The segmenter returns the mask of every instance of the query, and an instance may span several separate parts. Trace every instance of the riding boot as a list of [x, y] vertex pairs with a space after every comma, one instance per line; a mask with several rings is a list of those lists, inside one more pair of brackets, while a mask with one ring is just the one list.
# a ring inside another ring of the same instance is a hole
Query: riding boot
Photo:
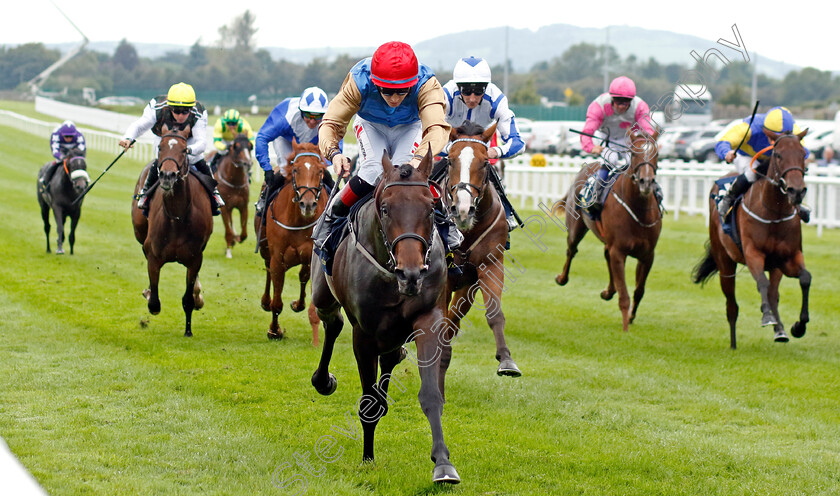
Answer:
[[313, 242], [316, 248], [323, 251], [326, 242], [332, 230], [332, 226], [337, 218], [343, 218], [348, 216], [351, 207], [359, 200], [375, 189], [374, 186], [367, 183], [358, 176], [354, 176], [348, 182], [336, 195], [331, 204], [328, 205], [318, 224], [314, 228], [312, 236]]
[[459, 248], [464, 238], [462, 233], [457, 228], [449, 217], [442, 213], [441, 209], [435, 208], [434, 215], [435, 226], [444, 244], [448, 272], [449, 276], [459, 276], [463, 275], [462, 269], [455, 261], [453, 252]]
[[654, 196], [659, 207], [661, 212], [665, 211], [664, 210], [664, 194], [661, 187], [658, 183], [654, 182], [653, 185], [653, 190]]
[[442, 157], [434, 166], [430, 178], [433, 181], [440, 183], [445, 176], [449, 165], [449, 161], [448, 157]]
[[579, 203], [582, 208], [589, 210], [599, 210], [600, 206], [597, 202], [597, 185], [599, 182], [597, 175], [592, 175], [586, 181], [579, 194]]
[[213, 184], [213, 190], [211, 194], [212, 211], [212, 215], [216, 216], [220, 215], [220, 208], [226, 204], [221, 197], [215, 184], [217, 182], [213, 179], [211, 171], [205, 160], [201, 159], [193, 165], [197, 171], [209, 177]]
[[40, 191], [48, 191], [50, 182], [54, 174], [61, 162], [59, 161], [54, 161], [47, 167], [43, 176], [39, 180]]
[[725, 220], [727, 219], [734, 203], [736, 199], [746, 192], [749, 188], [751, 184], [745, 174], [740, 174], [725, 192], [722, 196], [718, 204], [718, 210]]
[[144, 216], [148, 216], [149, 205], [148, 203], [151, 192], [149, 191], [158, 180], [158, 169], [155, 163], [153, 164], [148, 173], [143, 186], [138, 193], [136, 197], [137, 201], [137, 207], [143, 211]]
[[[269, 184], [267, 184], [264, 193], [260, 197], [258, 201], [255, 205], [255, 216], [263, 216], [266, 206], [270, 201], [272, 197], [285, 183], [285, 177], [276, 173]], [[265, 218], [263, 218], [263, 223], [265, 223]]]

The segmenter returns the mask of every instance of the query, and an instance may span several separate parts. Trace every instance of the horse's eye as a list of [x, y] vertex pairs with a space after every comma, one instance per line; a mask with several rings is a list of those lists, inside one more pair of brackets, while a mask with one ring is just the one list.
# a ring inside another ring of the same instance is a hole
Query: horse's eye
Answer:
[[386, 216], [388, 215], [388, 211], [387, 206], [383, 205], [380, 208], [380, 212], [382, 216]]

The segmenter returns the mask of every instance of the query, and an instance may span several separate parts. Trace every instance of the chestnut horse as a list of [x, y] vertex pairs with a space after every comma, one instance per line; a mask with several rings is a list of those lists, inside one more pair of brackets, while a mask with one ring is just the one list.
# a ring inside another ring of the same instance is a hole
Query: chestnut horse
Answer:
[[454, 223], [465, 236], [457, 255], [467, 271], [477, 279], [477, 284], [464, 287], [447, 296], [454, 301], [448, 310], [448, 318], [459, 328], [462, 319], [470, 309], [480, 288], [483, 297], [486, 319], [496, 341], [496, 358], [500, 363], [496, 374], [518, 377], [522, 374], [513, 360], [505, 341], [504, 330], [506, 321], [501, 304], [501, 294], [504, 289], [504, 254], [508, 233], [505, 212], [498, 194], [489, 179], [488, 168], [490, 164], [486, 142], [495, 134], [496, 123], [486, 130], [472, 122], [466, 121], [463, 125], [451, 131], [450, 138], [448, 177], [445, 184], [446, 196]]
[[[74, 254], [75, 233], [81, 213], [82, 200], [76, 201], [80, 195], [84, 194], [90, 180], [86, 167], [85, 158], [80, 150], [74, 149], [68, 153], [59, 169], [55, 171], [47, 188], [42, 188], [39, 181], [38, 188], [38, 198], [47, 241], [46, 252], [50, 253], [50, 244], [49, 240], [50, 230], [49, 211], [52, 209], [56, 225], [57, 238], [56, 243], [56, 254], [64, 254], [63, 242], [64, 238], [64, 223], [69, 216], [71, 222], [68, 240], [70, 245], [70, 255]], [[45, 173], [50, 164], [46, 164], [39, 172], [39, 180]]]
[[187, 140], [191, 133], [190, 126], [169, 129], [165, 124], [162, 128], [157, 160], [146, 166], [142, 172], [135, 188], [135, 196], [143, 184], [149, 168], [155, 166], [159, 168], [159, 191], [150, 198], [148, 220], [144, 217], [142, 211], [136, 207], [136, 198], [132, 203], [132, 219], [137, 240], [142, 244], [147, 263], [149, 278], [149, 287], [144, 291], [150, 313], [154, 315], [159, 314], [161, 307], [158, 292], [159, 275], [162, 265], [171, 262], [178, 262], [186, 267], [186, 289], [181, 301], [186, 317], [185, 336], [192, 337], [191, 324], [192, 311], [204, 307], [198, 275], [203, 259], [203, 251], [212, 232], [213, 225], [210, 200], [208, 195], [197, 178], [189, 174], [190, 166], [187, 154]]
[[[460, 481], [456, 470], [449, 460], [449, 452], [444, 441], [441, 421], [444, 399], [444, 380], [451, 354], [450, 341], [455, 333], [445, 324], [446, 292], [446, 267], [443, 243], [434, 225], [434, 200], [428, 180], [432, 169], [432, 156], [428, 152], [416, 170], [409, 163], [394, 168], [387, 156], [383, 157], [383, 175], [374, 192], [373, 200], [361, 206], [356, 216], [349, 221], [350, 235], [341, 242], [336, 251], [331, 276], [325, 274], [317, 255], [313, 255], [312, 272], [313, 301], [325, 326], [326, 335], [319, 365], [312, 377], [312, 384], [320, 394], [329, 395], [336, 390], [337, 380], [328, 370], [335, 342], [343, 326], [342, 306], [353, 327], [353, 346], [363, 390], [359, 411], [364, 433], [363, 460], [374, 460], [374, 433], [378, 421], [388, 411], [388, 385], [396, 379], [390, 373], [404, 356], [403, 345], [414, 340], [421, 381], [419, 401], [431, 427], [433, 442], [431, 457], [434, 463], [433, 481], [451, 483]], [[381, 376], [377, 379], [377, 367], [381, 367]]]
[[[661, 230], [661, 214], [658, 203], [653, 193], [658, 163], [657, 131], [652, 135], [634, 132], [630, 136], [630, 164], [615, 182], [603, 205], [599, 220], [594, 220], [587, 215], [582, 215], [582, 209], [576, 200], [580, 190], [590, 175], [597, 173], [600, 163], [586, 164], [576, 177], [565, 199], [565, 210], [568, 246], [563, 271], [554, 280], [560, 285], [565, 285], [569, 279], [570, 264], [584, 235], [590, 230], [604, 243], [604, 253], [609, 273], [609, 282], [607, 288], [601, 292], [601, 299], [610, 300], [618, 291], [620, 308], [622, 315], [622, 327], [625, 332], [635, 318], [640, 302], [644, 296], [646, 279], [654, 261], [654, 252]], [[625, 278], [625, 263], [628, 255], [637, 259], [636, 280], [632, 310]]]
[[[736, 350], [736, 326], [738, 307], [735, 296], [735, 272], [738, 264], [745, 264], [755, 280], [761, 297], [762, 326], [773, 326], [775, 342], [785, 342], [789, 340], [778, 312], [779, 286], [782, 276], [798, 278], [802, 293], [802, 302], [799, 321], [793, 324], [790, 333], [798, 339], [804, 335], [809, 321], [808, 300], [811, 276], [804, 263], [799, 208], [806, 192], [805, 179], [805, 151], [800, 141], [807, 133], [807, 129], [798, 134], [765, 132], [774, 144], [767, 173], [749, 189], [739, 207], [732, 211], [743, 250], [723, 232], [715, 198], [718, 192], [717, 184], [713, 185], [709, 202], [710, 214], [710, 237], [705, 256], [693, 271], [693, 282], [698, 283], [705, 282], [716, 272], [720, 272], [720, 286], [726, 298], [726, 311], [730, 329], [730, 348]], [[769, 278], [764, 274], [769, 271]]]
[[[253, 146], [245, 133], [239, 133], [228, 147], [228, 152], [220, 159], [217, 171], [214, 176], [218, 183], [218, 191], [225, 203], [220, 209], [225, 230], [226, 252], [226, 258], [232, 258], [232, 248], [235, 243], [243, 243], [247, 238], [248, 208], [250, 190], [249, 185]], [[239, 211], [240, 221], [240, 235], [235, 233], [232, 216], [234, 208]]]
[[[286, 271], [297, 265], [301, 265], [299, 276], [300, 286], [299, 299], [292, 302], [290, 306], [293, 311], [300, 312], [305, 308], [305, 289], [310, 277], [310, 263], [313, 251], [312, 230], [327, 203], [327, 195], [321, 194], [326, 190], [322, 178], [329, 173], [317, 146], [310, 143], [299, 144], [293, 140], [293, 150], [288, 159], [289, 164], [286, 168], [285, 185], [266, 209], [266, 241], [260, 243], [260, 252], [264, 259], [267, 272], [265, 290], [261, 300], [262, 309], [272, 312], [272, 321], [267, 335], [269, 339], [281, 339], [286, 331], [278, 326], [278, 317], [283, 307], [282, 294]], [[314, 306], [310, 306], [309, 317], [313, 333], [313, 345], [317, 347], [319, 321], [315, 313]], [[274, 288], [273, 298], [269, 297], [272, 284]]]

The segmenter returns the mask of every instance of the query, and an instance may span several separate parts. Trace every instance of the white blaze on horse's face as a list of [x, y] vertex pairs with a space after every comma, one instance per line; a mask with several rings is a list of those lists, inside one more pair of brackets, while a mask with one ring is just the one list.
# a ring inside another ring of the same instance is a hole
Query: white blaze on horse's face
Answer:
[[166, 143], [170, 146], [169, 147], [171, 151], [177, 143], [178, 142], [176, 139], [172, 138]]
[[[470, 180], [471, 165], [474, 159], [474, 150], [468, 146], [462, 148], [458, 157], [460, 165], [460, 183], [469, 184]], [[462, 221], [466, 221], [469, 215], [472, 199], [469, 188], [460, 188], [457, 193], [457, 207], [458, 215]]]
[[310, 170], [312, 166], [312, 165], [309, 161], [305, 162], [305, 166], [307, 170]]

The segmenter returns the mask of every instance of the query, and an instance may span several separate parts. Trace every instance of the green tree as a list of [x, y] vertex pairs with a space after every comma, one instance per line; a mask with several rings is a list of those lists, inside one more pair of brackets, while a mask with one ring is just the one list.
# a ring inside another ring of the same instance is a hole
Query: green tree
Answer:
[[113, 58], [114, 63], [118, 64], [128, 71], [133, 71], [139, 63], [139, 56], [134, 46], [127, 42], [126, 38], [123, 38], [116, 49]]
[[230, 25], [225, 25], [219, 28], [218, 31], [220, 38], [219, 42], [221, 47], [233, 48], [238, 50], [253, 51], [256, 43], [255, 36], [258, 28], [254, 27], [256, 17], [247, 9], [243, 14], [234, 18]]
[[540, 95], [537, 93], [533, 78], [529, 78], [524, 85], [517, 89], [510, 98], [510, 103], [517, 105], [536, 105], [540, 104]]
[[207, 49], [200, 44], [201, 39], [200, 38], [190, 47], [189, 54], [189, 58], [187, 62], [187, 67], [190, 69], [195, 69], [208, 64]]
[[59, 50], [46, 49], [43, 43], [28, 43], [10, 49], [0, 45], [0, 89], [14, 89], [19, 85], [32, 79], [60, 58]]

